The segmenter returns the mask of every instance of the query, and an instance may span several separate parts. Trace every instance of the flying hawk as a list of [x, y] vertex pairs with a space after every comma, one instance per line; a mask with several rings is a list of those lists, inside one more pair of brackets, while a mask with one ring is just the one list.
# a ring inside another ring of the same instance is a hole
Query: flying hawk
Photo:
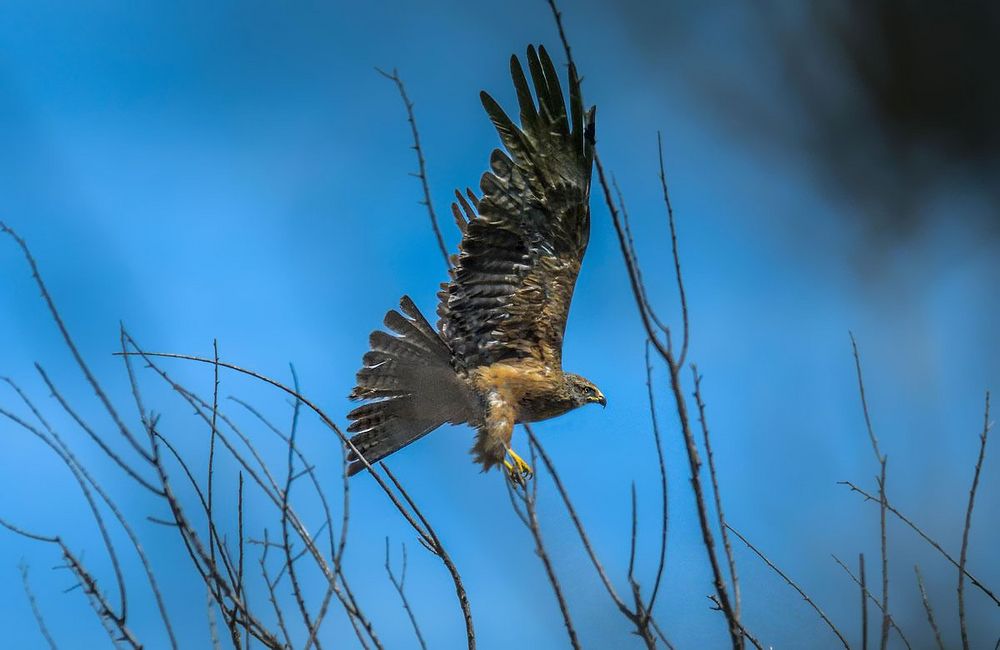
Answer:
[[[591, 381], [562, 369], [563, 336], [574, 288], [590, 235], [589, 193], [594, 152], [595, 107], [585, 113], [576, 68], [569, 66], [569, 116], [555, 66], [543, 47], [527, 48], [527, 58], [535, 99], [517, 56], [511, 57], [511, 72], [520, 110], [520, 127], [516, 126], [492, 97], [483, 91], [480, 98], [507, 151], [493, 150], [489, 170], [480, 179], [481, 198], [468, 191], [468, 200], [458, 191], [451, 209], [463, 234], [458, 254], [453, 256], [449, 282], [440, 285], [437, 328], [433, 328], [407, 295], [400, 300], [401, 312], [388, 311], [383, 324], [394, 334], [374, 330], [350, 399], [367, 401], [349, 413], [351, 442], [371, 465], [446, 423], [468, 423], [478, 431], [471, 452], [484, 471], [502, 462], [513, 480], [521, 482], [531, 474], [531, 469], [510, 447], [514, 424], [549, 419], [588, 403], [607, 404], [604, 395]], [[365, 466], [352, 450], [348, 474], [356, 474]]]

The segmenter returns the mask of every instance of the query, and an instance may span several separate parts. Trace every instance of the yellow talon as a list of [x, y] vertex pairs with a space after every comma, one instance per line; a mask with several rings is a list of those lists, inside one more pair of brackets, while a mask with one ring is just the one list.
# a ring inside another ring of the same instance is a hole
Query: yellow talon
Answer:
[[514, 462], [505, 459], [504, 464], [507, 470], [509, 478], [515, 483], [523, 486], [527, 480], [533, 476], [533, 470], [516, 452], [508, 448], [507, 453]]

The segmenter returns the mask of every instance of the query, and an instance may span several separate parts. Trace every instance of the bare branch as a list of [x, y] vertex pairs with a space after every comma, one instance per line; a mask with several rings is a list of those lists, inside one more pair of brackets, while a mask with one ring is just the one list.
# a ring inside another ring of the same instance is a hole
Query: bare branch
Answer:
[[390, 80], [395, 84], [406, 109], [408, 122], [411, 128], [414, 143], [412, 148], [415, 150], [418, 162], [418, 171], [415, 175], [421, 182], [424, 198], [420, 203], [426, 207], [432, 228], [439, 248], [447, 268], [451, 267], [449, 256], [438, 224], [438, 220], [432, 204], [431, 195], [427, 178], [425, 161], [413, 109], [414, 105], [409, 98], [402, 80], [395, 69], [390, 74], [376, 67], [377, 73]]
[[471, 609], [466, 590], [456, 567], [431, 526], [410, 496], [383, 461], [382, 466], [385, 473], [419, 519], [427, 533], [427, 539], [421, 538], [442, 561], [452, 578], [466, 626], [467, 642], [469, 650], [475, 650], [476, 640], [474, 626]]
[[[156, 603], [161, 619], [164, 624], [171, 647], [177, 649], [177, 642], [164, 600], [149, 560], [133, 528], [107, 492], [78, 459], [56, 430], [47, 421], [33, 403], [17, 384], [8, 378], [3, 380], [10, 385], [45, 429], [52, 441], [41, 438], [72, 471], [77, 478], [86, 481], [108, 507], [126, 533], [141, 562]], [[155, 494], [161, 494], [155, 487], [150, 486]]]
[[[281, 516], [282, 546], [285, 554], [287, 570], [292, 587], [293, 594], [303, 620], [306, 629], [312, 631], [314, 627], [307, 608], [293, 560], [291, 554], [291, 543], [289, 537], [289, 501], [292, 485], [292, 479], [294, 472], [294, 451], [301, 401], [295, 399], [292, 420], [287, 448], [287, 470], [285, 483], [282, 492]], [[294, 367], [290, 365], [295, 392], [299, 393], [298, 379]], [[320, 646], [318, 639], [310, 635], [319, 650]]]
[[43, 615], [40, 610], [33, 592], [31, 589], [28, 574], [28, 566], [23, 563], [19, 567], [21, 573], [23, 588], [40, 632], [47, 643], [51, 650], [58, 650], [54, 639], [49, 631]]
[[923, 605], [931, 628], [934, 634], [937, 645], [939, 650], [945, 650], [945, 648], [941, 634], [934, 617], [933, 609], [926, 591], [921, 573], [918, 565], [914, 565], [914, 569], [916, 576], [918, 586], [921, 596]]
[[[213, 516], [213, 495], [215, 448], [217, 433], [219, 374], [218, 373], [218, 345], [217, 340], [213, 339], [213, 357], [215, 362], [213, 366], [214, 379], [213, 384], [213, 393], [210, 428], [211, 428], [209, 450], [207, 484], [207, 498], [206, 511], [210, 537], [216, 534]], [[215, 546], [210, 544], [210, 555], [214, 562], [215, 556]]]
[[730, 525], [726, 524], [727, 528], [774, 571], [808, 603], [833, 632], [844, 646], [849, 649], [850, 647], [844, 636], [828, 617], [810, 597], [792, 580], [741, 534]]
[[268, 532], [265, 527], [264, 532], [263, 550], [259, 561], [263, 578], [268, 591], [268, 596], [271, 603], [277, 619], [278, 625], [284, 639], [284, 644], [280, 647], [285, 648], [291, 648], [292, 646], [289, 633], [286, 625], [284, 619], [283, 611], [278, 602], [275, 592], [276, 581], [271, 580], [267, 567], [267, 559], [268, 551], [271, 545], [268, 539]]
[[[555, 572], [551, 558], [545, 546], [537, 513], [537, 483], [533, 482], [530, 488], [526, 486], [513, 486], [512, 481], [504, 479], [515, 511], [530, 533], [535, 543], [535, 552], [541, 561], [557, 602], [563, 622], [567, 632], [571, 647], [577, 650], [581, 648], [572, 620], [570, 611], [563, 592], [562, 586]], [[531, 465], [536, 466], [536, 448], [529, 437], [529, 447], [531, 455]], [[515, 499], [519, 500], [523, 508], [523, 512], [519, 509]]]
[[411, 608], [405, 593], [405, 583], [407, 564], [407, 557], [405, 544], [401, 544], [402, 552], [402, 570], [400, 578], [397, 579], [391, 567], [389, 551], [389, 539], [386, 537], [385, 569], [392, 584], [396, 590], [401, 600], [402, 605], [409, 618], [420, 646], [424, 650], [428, 650], [419, 626], [418, 622]]
[[[119, 595], [120, 609], [120, 614], [112, 614], [113, 610], [108, 605], [107, 612], [115, 618], [115, 622], [124, 627], [127, 617], [127, 597], [124, 576], [118, 556], [105, 522], [88, 482], [80, 471], [77, 465], [64, 454], [59, 446], [48, 435], [12, 413], [0, 408], [0, 414], [12, 421], [35, 436], [53, 450], [57, 455], [70, 470], [78, 484], [94, 519], [111, 563]], [[33, 405], [28, 401], [29, 406], [34, 410]]]
[[859, 350], [853, 332], [849, 332], [854, 358], [860, 396], [862, 404], [864, 417], [867, 430], [877, 462], [881, 463], [883, 459], [879, 446], [871, 421], [864, 385]]
[[[839, 559], [836, 555], [831, 555], [835, 561], [861, 589], [862, 598], [863, 632], [863, 645], [867, 647], [867, 599], [870, 599], [882, 612], [882, 605], [870, 592], [867, 587], [865, 576], [862, 570], [861, 578], [856, 577], [850, 570], [844, 562]], [[909, 641], [890, 615], [889, 617], [890, 626], [896, 631], [906, 647], [911, 648]], [[860, 555], [860, 563], [863, 570], [864, 563], [863, 560], [863, 555]]]
[[566, 57], [569, 64], [574, 65], [571, 49], [570, 45], [565, 33], [562, 21], [562, 14], [559, 10], [554, 0], [547, 0], [555, 22], [557, 27], [560, 39], [563, 46]]
[[68, 348], [91, 387], [122, 434], [133, 448], [147, 461], [151, 461], [150, 453], [142, 447], [120, 417], [80, 354], [73, 341], [43, 281], [34, 258], [24, 240], [13, 230], [8, 227], [4, 222], [0, 221], [0, 232], [8, 234], [22, 250], [32, 272], [32, 276], [41, 293], [43, 299]]
[[209, 635], [213, 650], [221, 650], [221, 646], [217, 626], [215, 611], [215, 606], [218, 601], [210, 586], [206, 584], [206, 612], [209, 631]]
[[860, 594], [861, 598], [862, 628], [862, 646], [863, 650], [868, 650], [868, 609], [867, 604], [869, 595], [866, 583], [866, 577], [864, 557], [864, 553], [859, 553]]
[[633, 614], [629, 608], [619, 596], [613, 586], [602, 564], [594, 551], [588, 536], [574, 507], [568, 493], [551, 460], [538, 440], [530, 426], [525, 425], [525, 429], [528, 435], [530, 444], [534, 446], [547, 469], [563, 501], [569, 515], [588, 555], [608, 593], [614, 603], [623, 614], [631, 619]]
[[[689, 342], [690, 330], [686, 294], [680, 262], [675, 218], [665, 176], [665, 168], [663, 159], [662, 136], [658, 130], [657, 137], [659, 168], [659, 175], [664, 202], [667, 213], [671, 239], [672, 255], [682, 315], [682, 344], [677, 363], [680, 367], [685, 364]], [[739, 600], [738, 589], [734, 586], [736, 605], [735, 610], [739, 613]]]
[[631, 488], [630, 492], [631, 498], [631, 523], [630, 546], [629, 558], [627, 576], [630, 582], [633, 582], [635, 557], [636, 553], [637, 531], [638, 522], [637, 511], [637, 501], [634, 479], [631, 484]]
[[[886, 500], [886, 509], [908, 526], [950, 562], [954, 567], [959, 568], [959, 562], [938, 543], [914, 523]], [[998, 606], [1000, 606], [1000, 600], [995, 593], [974, 576], [967, 569], [963, 569], [965, 576], [978, 588]], [[844, 485], [863, 496], [866, 501], [879, 502], [878, 497], [873, 496], [849, 481], [839, 481], [838, 484]]]
[[738, 576], [736, 569], [735, 562], [728, 534], [720, 493], [705, 411], [705, 407], [700, 390], [701, 379], [696, 366], [691, 366], [694, 384], [694, 396], [698, 410], [699, 421], [701, 426], [716, 510], [721, 537], [733, 588], [734, 614], [739, 620], [741, 612], [741, 600]]
[[990, 419], [990, 393], [986, 391], [983, 428], [980, 437], [980, 446], [977, 460], [975, 466], [973, 480], [970, 490], [963, 531], [958, 571], [958, 585], [957, 589], [959, 618], [962, 641], [964, 650], [969, 650], [969, 645], [966, 618], [964, 594], [965, 568], [973, 508], [986, 448], [988, 433], [991, 426]]
[[877, 480], [879, 491], [882, 593], [881, 607], [883, 614], [882, 619], [880, 641], [880, 650], [886, 650], [890, 624], [888, 599], [889, 595], [888, 549], [887, 541], [886, 520], [887, 501], [886, 496], [886, 471], [887, 457], [880, 450], [879, 444], [873, 428], [866, 396], [859, 350], [853, 333], [850, 333], [859, 391], [866, 427], [876, 459], [880, 467], [880, 473]]
[[60, 405], [92, 440], [100, 447], [103, 453], [124, 471], [138, 484], [158, 496], [162, 496], [156, 488], [118, 455], [77, 413], [68, 403], [50, 379], [43, 367], [36, 363], [35, 367], [52, 395]]

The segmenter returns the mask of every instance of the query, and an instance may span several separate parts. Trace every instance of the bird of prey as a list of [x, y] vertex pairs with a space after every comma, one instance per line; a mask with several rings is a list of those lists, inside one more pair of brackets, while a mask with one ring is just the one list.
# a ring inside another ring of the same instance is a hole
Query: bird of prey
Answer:
[[520, 126], [516, 125], [490, 95], [482, 91], [481, 100], [507, 151], [493, 150], [489, 169], [480, 180], [481, 198], [467, 190], [468, 200], [458, 190], [451, 210], [463, 235], [458, 254], [451, 257], [450, 281], [440, 285], [437, 328], [431, 326], [407, 295], [401, 298], [400, 311], [388, 311], [383, 324], [391, 333], [374, 330], [350, 399], [366, 401], [349, 413], [351, 441], [349, 475], [364, 468], [359, 453], [371, 465], [445, 424], [469, 423], [477, 432], [471, 452], [484, 471], [503, 463], [511, 479], [522, 484], [532, 470], [510, 447], [514, 424], [549, 419], [588, 403], [607, 404], [604, 395], [589, 379], [562, 370], [563, 337], [574, 288], [589, 238], [590, 223], [589, 194], [594, 153], [595, 108], [584, 111], [579, 79], [572, 63], [569, 67], [569, 114], [555, 66], [543, 47], [527, 48], [531, 86], [517, 57], [512, 55], [510, 67], [520, 111]]

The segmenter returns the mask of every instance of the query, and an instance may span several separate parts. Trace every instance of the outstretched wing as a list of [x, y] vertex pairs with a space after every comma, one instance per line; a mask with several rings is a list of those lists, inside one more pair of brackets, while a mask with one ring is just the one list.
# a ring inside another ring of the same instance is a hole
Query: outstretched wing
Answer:
[[481, 93], [482, 102], [508, 152], [493, 150], [489, 170], [481, 177], [481, 200], [469, 193], [471, 204], [458, 194], [463, 211], [453, 204], [453, 211], [464, 232], [449, 284], [443, 285], [438, 310], [440, 331], [450, 345], [457, 367], [472, 368], [514, 358], [534, 358], [560, 369], [563, 336], [574, 288], [590, 234], [589, 192], [594, 148], [594, 108], [584, 114], [579, 81], [574, 66], [569, 65], [569, 116], [555, 67], [544, 48], [527, 48], [527, 60], [537, 102], [537, 106], [518, 58], [511, 58], [511, 71], [520, 109], [521, 126], [517, 127], [487, 92]]

